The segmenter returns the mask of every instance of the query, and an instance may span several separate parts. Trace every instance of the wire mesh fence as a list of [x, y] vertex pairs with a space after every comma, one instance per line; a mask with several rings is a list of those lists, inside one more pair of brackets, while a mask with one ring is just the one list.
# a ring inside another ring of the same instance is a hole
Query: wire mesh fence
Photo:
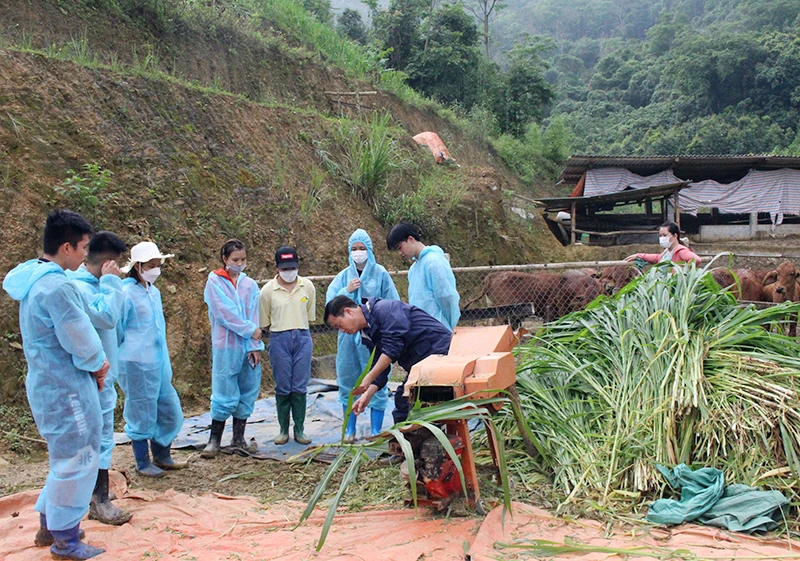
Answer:
[[[612, 295], [641, 273], [634, 263], [622, 261], [572, 262], [453, 268], [462, 311], [459, 325], [469, 326], [502, 323], [536, 325], [553, 320], [583, 308], [601, 294]], [[337, 332], [323, 324], [326, 292], [335, 275], [307, 277], [314, 283], [317, 297], [316, 319], [311, 326], [317, 375], [334, 376], [332, 356], [337, 352]], [[735, 272], [745, 269], [756, 272], [757, 282], [762, 282], [765, 274], [787, 261], [800, 263], [800, 255], [758, 253], [733, 253], [720, 255], [714, 262], [715, 268], [730, 269]], [[402, 300], [407, 301], [408, 288], [407, 271], [390, 272]], [[708, 263], [715, 255], [701, 253], [704, 263]], [[761, 305], [769, 305], [764, 295]], [[265, 361], [265, 372], [269, 372], [269, 363]], [[330, 359], [323, 367], [324, 356]]]
[[[609, 293], [615, 279], [610, 275], [603, 276], [603, 271], [634, 275], [631, 264], [620, 261], [594, 261], [586, 262], [552, 263], [452, 268], [461, 300], [462, 315], [458, 325], [485, 325], [491, 323], [509, 323], [517, 325], [524, 321], [550, 321], [585, 306], [600, 294]], [[334, 374], [331, 356], [336, 354], [338, 333], [324, 325], [323, 321], [327, 290], [335, 275], [305, 277], [313, 282], [316, 293], [316, 318], [310, 327], [314, 344], [315, 375], [326, 377]], [[408, 289], [407, 271], [389, 272], [403, 301], [407, 301]], [[269, 363], [265, 360], [265, 373], [269, 371]]]
[[702, 252], [698, 254], [702, 259], [705, 264], [714, 259], [714, 267], [729, 267], [733, 269], [742, 269], [761, 270], [766, 271], [774, 269], [782, 263], [787, 261], [800, 264], [800, 254], [740, 252], [715, 254]]

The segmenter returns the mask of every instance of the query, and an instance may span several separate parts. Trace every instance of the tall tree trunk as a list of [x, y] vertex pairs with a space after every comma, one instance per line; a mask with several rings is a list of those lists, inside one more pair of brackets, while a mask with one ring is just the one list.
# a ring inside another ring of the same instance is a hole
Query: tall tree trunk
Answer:
[[484, 39], [485, 49], [487, 60], [490, 58], [489, 47], [489, 14], [486, 14], [483, 21], [484, 33]]
[[439, 0], [430, 0], [430, 5], [428, 17], [428, 22], [425, 39], [423, 50], [423, 52], [426, 52], [428, 47], [431, 34], [433, 16], [436, 6], [436, 2]]

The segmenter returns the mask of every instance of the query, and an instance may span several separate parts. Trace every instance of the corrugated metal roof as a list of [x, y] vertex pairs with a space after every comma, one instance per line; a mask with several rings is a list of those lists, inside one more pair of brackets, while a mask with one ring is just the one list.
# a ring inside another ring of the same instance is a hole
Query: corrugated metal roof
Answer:
[[606, 194], [587, 197], [566, 197], [537, 199], [533, 202], [547, 212], [553, 212], [570, 208], [573, 203], [580, 209], [588, 207], [612, 204], [625, 204], [652, 199], [668, 197], [689, 186], [689, 182], [683, 182], [636, 189], [632, 189]]
[[800, 157], [763, 154], [730, 154], [726, 155], [663, 155], [641, 156], [589, 155], [575, 155], [570, 157], [559, 179], [568, 184], [576, 184], [586, 170], [601, 167], [621, 167], [638, 174], [646, 176], [670, 169], [680, 178], [692, 181], [699, 181], [710, 179], [725, 183], [740, 179], [745, 176], [750, 169], [767, 170], [787, 168], [800, 169]]

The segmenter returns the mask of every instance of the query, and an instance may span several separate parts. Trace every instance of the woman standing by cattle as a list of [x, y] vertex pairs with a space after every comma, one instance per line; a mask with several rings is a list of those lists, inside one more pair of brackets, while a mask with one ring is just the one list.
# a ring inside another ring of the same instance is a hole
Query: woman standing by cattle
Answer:
[[702, 261], [700, 257], [685, 246], [680, 244], [680, 229], [676, 223], [672, 222], [667, 222], [662, 225], [659, 230], [659, 244], [665, 250], [659, 254], [639, 253], [628, 256], [623, 260], [628, 261], [632, 261], [638, 258], [652, 264], [668, 261], [675, 263], [686, 263], [693, 262], [699, 265]]

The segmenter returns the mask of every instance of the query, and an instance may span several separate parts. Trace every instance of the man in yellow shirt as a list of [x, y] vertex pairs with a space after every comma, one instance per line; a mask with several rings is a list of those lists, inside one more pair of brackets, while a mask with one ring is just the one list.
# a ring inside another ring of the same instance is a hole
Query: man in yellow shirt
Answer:
[[316, 303], [315, 288], [308, 279], [298, 276], [299, 262], [296, 249], [284, 245], [275, 252], [276, 276], [262, 287], [259, 298], [260, 327], [270, 330], [268, 349], [269, 357], [275, 382], [276, 405], [280, 432], [274, 443], [281, 445], [288, 443], [290, 414], [294, 422], [294, 440], [301, 444], [308, 444], [312, 441], [304, 434], [307, 388], [310, 377], [313, 345], [308, 323], [315, 320]]

